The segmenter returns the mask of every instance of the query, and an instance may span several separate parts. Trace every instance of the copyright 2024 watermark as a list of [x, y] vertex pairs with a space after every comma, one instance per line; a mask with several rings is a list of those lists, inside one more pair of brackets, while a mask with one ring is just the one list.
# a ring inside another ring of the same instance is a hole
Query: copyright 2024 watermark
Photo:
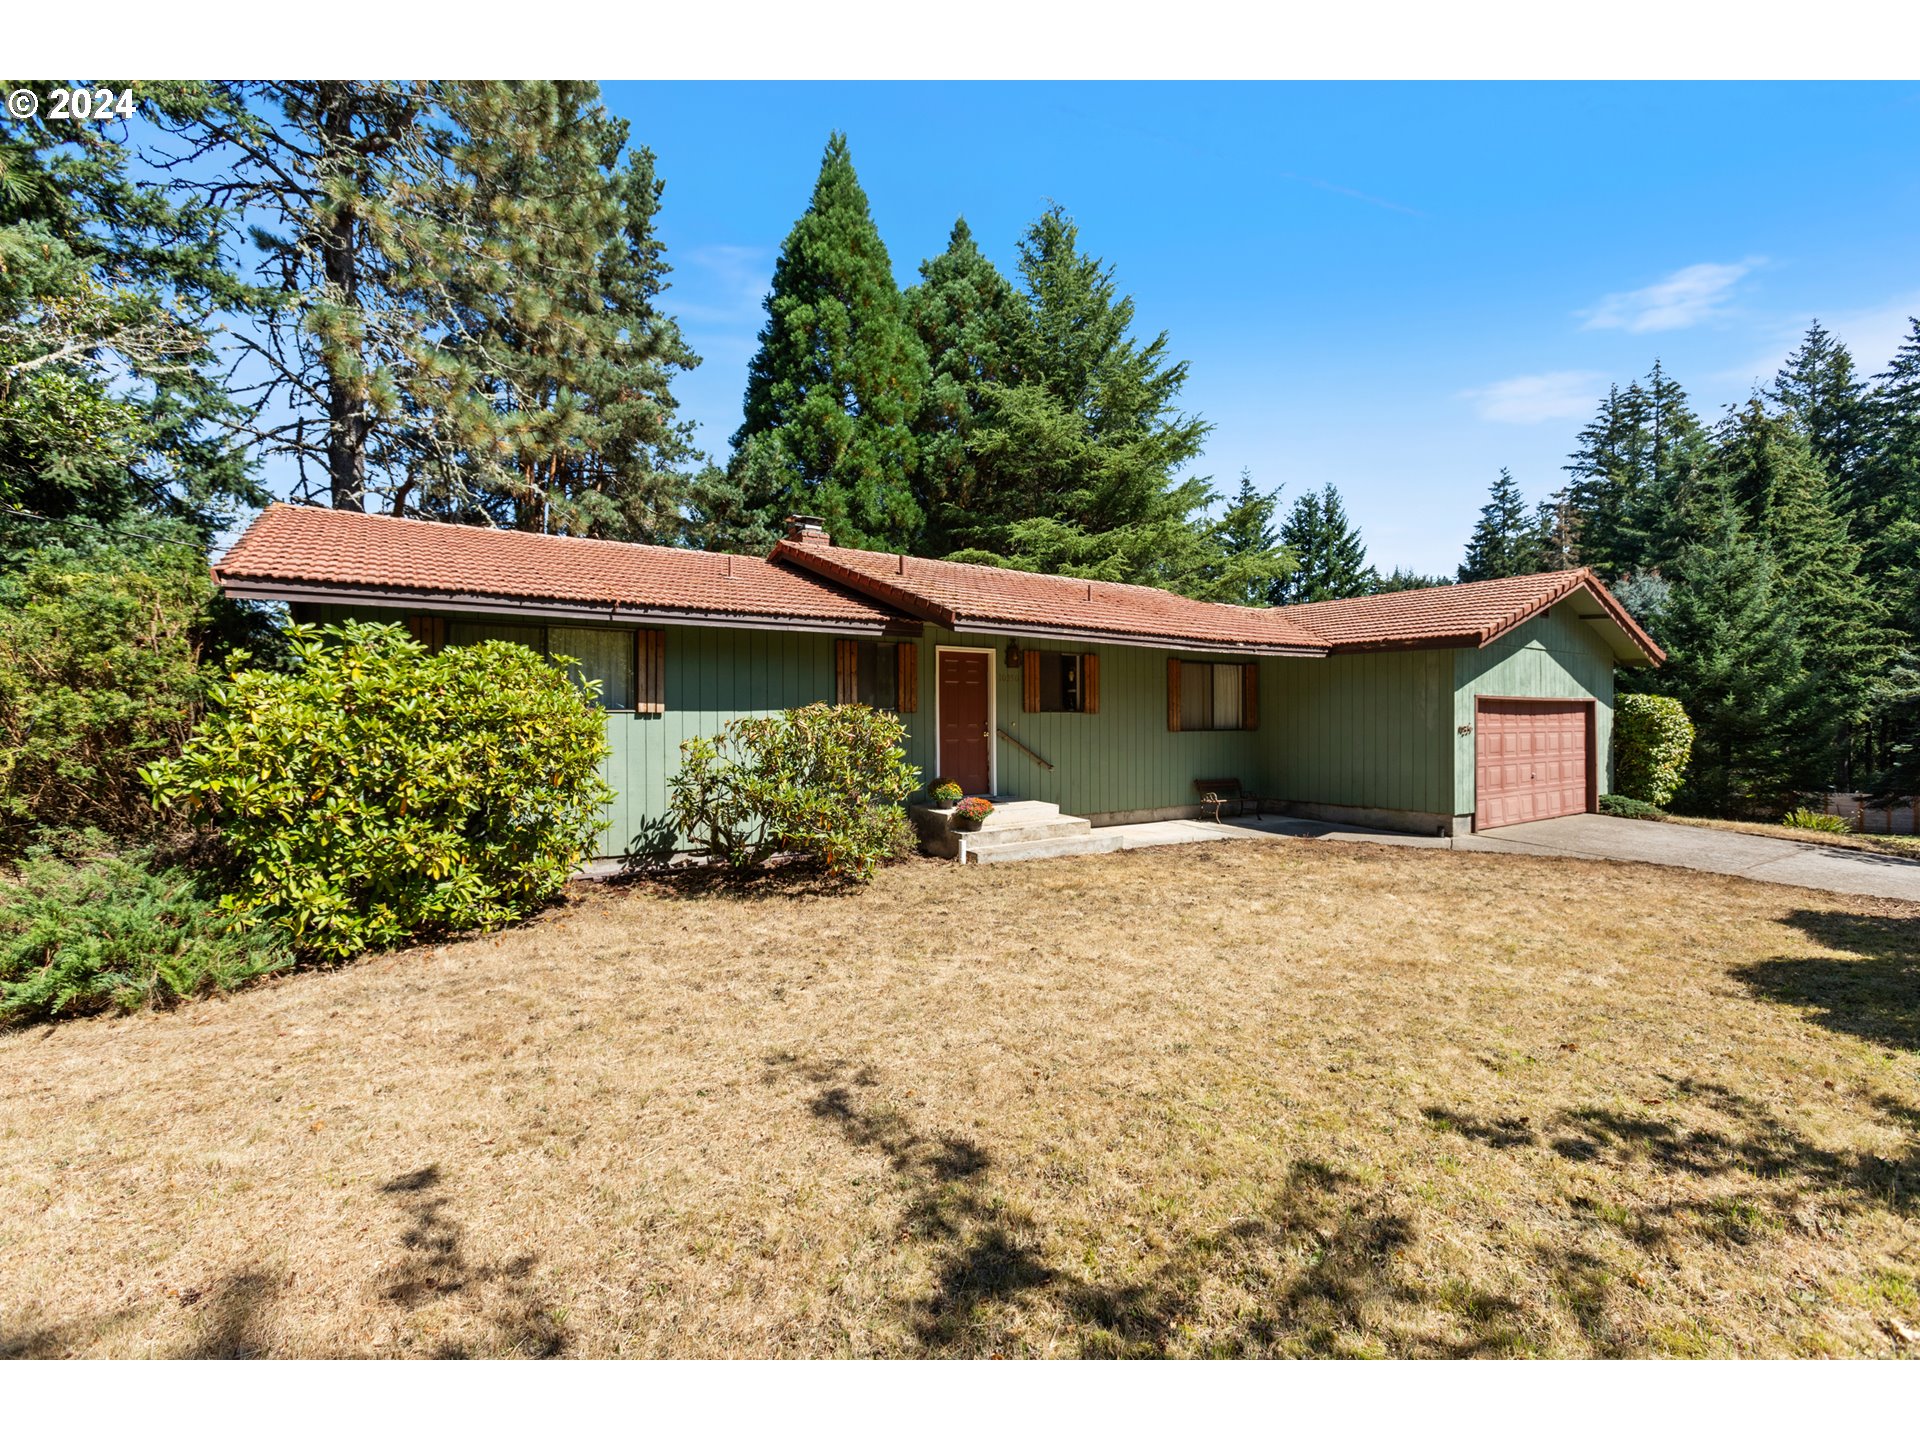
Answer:
[[22, 86], [9, 92], [6, 99], [7, 116], [16, 120], [28, 120], [39, 114], [48, 122], [64, 120], [102, 124], [115, 120], [131, 119], [138, 106], [133, 89], [115, 90], [109, 87], [54, 88], [41, 93]]

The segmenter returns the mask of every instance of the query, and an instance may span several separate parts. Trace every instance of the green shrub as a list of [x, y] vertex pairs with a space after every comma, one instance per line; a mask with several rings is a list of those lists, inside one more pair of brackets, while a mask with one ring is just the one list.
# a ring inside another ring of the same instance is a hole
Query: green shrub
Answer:
[[1665, 806], [1679, 789], [1692, 754], [1694, 728], [1679, 701], [1667, 696], [1631, 693], [1617, 696], [1613, 724], [1616, 788], [1620, 794], [1657, 806]]
[[495, 641], [431, 654], [398, 627], [355, 622], [321, 631], [295, 626], [290, 634], [291, 668], [285, 673], [242, 671], [214, 689], [212, 711], [178, 759], [151, 767], [150, 778], [159, 801], [196, 808], [215, 823], [242, 870], [226, 902], [240, 918], [278, 923], [300, 953], [340, 958], [427, 934], [496, 926], [519, 918], [557, 894], [597, 836], [610, 792], [596, 772], [607, 751], [602, 715], [565, 676], [565, 656], [551, 662], [518, 645]]
[[817, 704], [767, 717], [732, 721], [723, 734], [682, 742], [682, 765], [669, 782], [671, 815], [696, 853], [738, 869], [754, 868], [783, 851], [817, 860], [831, 876], [867, 879], [880, 861], [906, 852], [913, 838], [900, 805], [920, 784], [919, 771], [905, 762], [904, 727], [896, 715], [862, 706]]
[[1786, 827], [1831, 834], [1853, 834], [1853, 825], [1843, 816], [1824, 813], [1801, 806], [1786, 812], [1781, 818], [1780, 824]]
[[201, 551], [186, 544], [52, 547], [10, 555], [0, 570], [0, 854], [17, 855], [55, 830], [98, 829], [124, 842], [145, 838], [154, 818], [139, 768], [178, 753], [202, 712], [207, 680], [200, 659], [231, 607], [219, 599]]
[[938, 808], [951, 808], [959, 803], [964, 795], [964, 790], [959, 784], [949, 778], [941, 777], [933, 782], [930, 793], [934, 806]]
[[197, 889], [193, 875], [179, 870], [153, 870], [137, 856], [93, 858], [77, 863], [42, 857], [27, 859], [14, 879], [0, 881], [0, 1024], [59, 1018], [108, 1009], [130, 1011], [146, 1006], [162, 1006], [205, 993], [227, 990], [291, 964], [286, 948], [271, 931], [245, 929]]
[[1664, 819], [1666, 812], [1658, 807], [1630, 796], [1615, 794], [1604, 794], [1599, 797], [1598, 806], [1600, 813], [1626, 818], [1643, 819]]

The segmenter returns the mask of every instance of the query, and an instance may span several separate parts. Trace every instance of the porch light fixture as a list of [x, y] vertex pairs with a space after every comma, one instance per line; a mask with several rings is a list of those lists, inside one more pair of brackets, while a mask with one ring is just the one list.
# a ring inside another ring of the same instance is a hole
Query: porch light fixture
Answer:
[[1020, 668], [1023, 662], [1023, 651], [1018, 641], [1015, 640], [1009, 643], [1005, 655], [1005, 663], [1007, 667], [1016, 669]]

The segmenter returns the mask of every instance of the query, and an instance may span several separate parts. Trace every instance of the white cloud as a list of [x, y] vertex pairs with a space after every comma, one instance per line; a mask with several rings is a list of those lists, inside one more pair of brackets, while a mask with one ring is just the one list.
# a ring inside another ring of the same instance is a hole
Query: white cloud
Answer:
[[1686, 267], [1645, 288], [1608, 295], [1590, 310], [1582, 312], [1588, 329], [1621, 329], [1634, 334], [1687, 329], [1722, 313], [1736, 283], [1764, 262], [1756, 257], [1732, 264], [1702, 263]]
[[1606, 376], [1596, 371], [1560, 371], [1513, 377], [1460, 393], [1462, 397], [1473, 402], [1481, 418], [1495, 423], [1524, 424], [1584, 417], [1592, 411], [1604, 390]]
[[[1864, 379], [1885, 368], [1909, 332], [1912, 317], [1920, 316], [1920, 292], [1912, 292], [1881, 305], [1845, 310], [1825, 310], [1816, 318], [1852, 353], [1857, 377]], [[1708, 378], [1739, 385], [1769, 385], [1790, 354], [1799, 345], [1814, 315], [1783, 318], [1768, 326], [1766, 345], [1746, 361]]]

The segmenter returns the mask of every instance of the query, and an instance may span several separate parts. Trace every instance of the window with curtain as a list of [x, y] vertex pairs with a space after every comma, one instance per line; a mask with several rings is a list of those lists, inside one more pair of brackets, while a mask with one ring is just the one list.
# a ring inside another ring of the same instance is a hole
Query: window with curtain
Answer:
[[858, 641], [856, 645], [855, 703], [878, 709], [898, 710], [899, 680], [898, 644], [886, 642]]
[[1243, 664], [1180, 661], [1179, 666], [1180, 729], [1184, 731], [1203, 730], [1236, 730], [1247, 728], [1247, 717], [1244, 710], [1248, 666]]
[[549, 627], [547, 634], [547, 653], [571, 657], [575, 663], [568, 666], [569, 678], [582, 686], [591, 681], [601, 682], [596, 703], [603, 709], [611, 711], [632, 711], [635, 707], [635, 633], [630, 630]]

